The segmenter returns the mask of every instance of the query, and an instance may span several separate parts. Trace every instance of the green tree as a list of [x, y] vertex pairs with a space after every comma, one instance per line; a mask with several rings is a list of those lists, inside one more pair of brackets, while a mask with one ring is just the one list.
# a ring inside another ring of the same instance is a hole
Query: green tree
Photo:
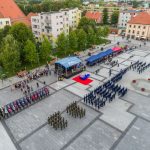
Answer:
[[102, 29], [102, 35], [103, 37], [107, 37], [109, 34], [110, 30], [108, 26], [104, 26]]
[[23, 45], [25, 44], [28, 39], [32, 41], [34, 41], [33, 35], [31, 29], [30, 29], [23, 23], [16, 23], [18, 24], [14, 24], [11, 28], [10, 30], [10, 34], [12, 34], [15, 39]]
[[10, 34], [12, 34], [14, 38], [18, 41], [20, 49], [20, 54], [22, 62], [24, 62], [24, 51], [23, 53], [24, 46], [27, 40], [35, 41], [34, 40], [32, 32], [25, 24], [21, 23], [16, 23], [18, 24], [15, 24], [11, 27], [10, 32]]
[[109, 9], [105, 8], [103, 10], [103, 24], [108, 24], [108, 10]]
[[43, 0], [41, 5], [42, 9], [42, 11], [47, 12], [51, 10], [52, 1], [50, 0]]
[[119, 11], [114, 11], [111, 16], [111, 23], [112, 25], [116, 25], [118, 23]]
[[26, 64], [27, 62], [28, 64], [31, 63], [32, 67], [33, 65], [38, 63], [38, 53], [37, 53], [35, 44], [30, 40], [27, 40], [25, 44], [24, 51]]
[[109, 27], [108, 26], [105, 26], [97, 28], [96, 35], [96, 44], [102, 44], [105, 37], [106, 38], [108, 36], [109, 32]]
[[95, 30], [96, 26], [96, 22], [93, 20], [89, 19], [85, 17], [82, 17], [80, 20], [78, 27], [78, 29], [82, 29], [87, 33], [88, 32], [88, 28], [91, 27]]
[[82, 29], [81, 29], [77, 30], [78, 35], [77, 33], [78, 39], [78, 46], [79, 50], [85, 50], [87, 45], [87, 36], [86, 32]]
[[73, 52], [77, 51], [78, 47], [78, 39], [75, 31], [71, 31], [69, 34], [69, 49]]
[[4, 68], [4, 70], [10, 73], [15, 72], [20, 64], [20, 57], [18, 44], [17, 42], [12, 35], [8, 35], [3, 39], [2, 44], [2, 46], [0, 52], [0, 60]]
[[64, 3], [65, 3], [65, 7], [68, 8], [80, 7], [81, 5], [81, 1], [79, 0], [65, 0]]
[[6, 26], [2, 29], [0, 29], [0, 46], [2, 46], [1, 43], [3, 40], [3, 38], [7, 36], [11, 27], [10, 26]]
[[133, 8], [137, 8], [139, 4], [139, 2], [138, 2], [135, 0], [132, 2]]
[[69, 43], [68, 36], [67, 36], [63, 33], [61, 33], [58, 37], [56, 44], [57, 44], [58, 55], [62, 56], [66, 56], [68, 52], [69, 47]]
[[41, 60], [46, 62], [52, 50], [52, 46], [47, 38], [48, 37], [44, 37], [41, 45], [40, 52], [40, 56]]
[[87, 46], [90, 47], [95, 44], [96, 39], [96, 35], [93, 29], [94, 28], [89, 27], [87, 37]]

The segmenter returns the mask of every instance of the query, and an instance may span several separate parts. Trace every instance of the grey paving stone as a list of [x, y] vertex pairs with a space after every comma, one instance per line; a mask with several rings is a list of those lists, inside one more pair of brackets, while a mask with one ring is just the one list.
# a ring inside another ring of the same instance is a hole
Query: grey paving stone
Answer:
[[38, 81], [42, 82], [42, 84], [45, 80], [46, 84], [46, 85], [50, 85], [52, 83], [57, 81], [57, 76], [53, 74], [53, 71], [51, 77], [50, 75], [39, 78]]
[[[11, 91], [11, 87], [8, 87], [2, 90], [0, 90], [0, 106], [2, 106], [8, 104], [8, 103], [20, 98], [24, 96], [23, 91], [22, 93], [20, 89], [18, 89]], [[31, 82], [28, 84], [31, 88], [32, 85], [34, 91], [41, 88], [45, 86], [46, 85], [42, 84], [38, 81], [35, 80]], [[37, 81], [39, 83], [39, 87], [38, 89], [36, 85]]]
[[118, 55], [118, 56], [113, 58], [113, 61], [118, 61], [118, 63], [121, 63], [125, 61], [127, 59], [125, 58], [120, 58], [120, 55]]
[[119, 68], [117, 65], [111, 68], [114, 70], [119, 72], [122, 68], [122, 70], [126, 68], [128, 66], [122, 65], [124, 64], [119, 64]]
[[136, 93], [132, 91], [128, 91], [128, 94], [125, 95], [122, 99], [123, 99], [132, 103], [134, 103], [134, 105], [130, 110], [130, 112], [133, 112], [134, 114], [138, 114], [137, 115], [142, 117], [150, 121], [150, 106], [149, 108], [150, 104], [150, 97], [143, 96], [140, 94]]
[[135, 62], [131, 61], [127, 60], [127, 61], [120, 63], [127, 66], [130, 66], [132, 62], [133, 63]]
[[68, 147], [66, 150], [109, 150], [113, 144], [119, 137], [121, 134], [121, 133], [104, 123], [99, 120], [98, 120], [92, 124], [82, 135], [69, 146]]
[[16, 150], [16, 148], [8, 135], [1, 122], [0, 123], [0, 150]]
[[59, 110], [60, 111], [64, 110], [64, 109], [67, 105], [73, 101], [79, 100], [79, 98], [64, 90], [62, 90], [58, 92], [51, 96], [50, 96], [44, 100], [37, 103], [23, 111], [8, 119], [6, 121], [7, 126], [9, 127], [12, 133], [16, 139], [17, 141], [29, 134], [47, 121], [47, 117], [51, 114]]
[[128, 127], [135, 117], [135, 116], [127, 112], [127, 110], [131, 105], [130, 103], [123, 101], [119, 100], [121, 99], [115, 98], [115, 100], [114, 100], [110, 103], [106, 103], [106, 106], [99, 110], [104, 114], [100, 116], [100, 119], [103, 120], [114, 127], [115, 127], [121, 131], [126, 131], [124, 130]]
[[150, 148], [150, 144], [149, 140], [150, 134], [150, 122], [148, 122], [144, 120], [141, 119], [137, 119], [137, 120], [129, 130], [125, 136], [120, 142], [115, 149], [116, 150], [149, 150]]
[[131, 53], [138, 56], [143, 56], [143, 57], [147, 55], [148, 54], [141, 51], [135, 51], [131, 52]]
[[79, 104], [83, 106], [82, 107], [86, 108], [86, 115], [85, 117], [81, 119], [77, 118], [73, 118], [67, 114], [66, 113], [63, 115], [68, 121], [68, 127], [65, 129], [61, 131], [62, 130], [55, 130], [51, 127], [48, 125], [47, 125], [35, 133], [27, 139], [21, 143], [20, 144], [22, 150], [59, 150], [73, 138], [79, 133], [93, 120], [98, 116], [98, 113], [91, 109], [81, 104]]

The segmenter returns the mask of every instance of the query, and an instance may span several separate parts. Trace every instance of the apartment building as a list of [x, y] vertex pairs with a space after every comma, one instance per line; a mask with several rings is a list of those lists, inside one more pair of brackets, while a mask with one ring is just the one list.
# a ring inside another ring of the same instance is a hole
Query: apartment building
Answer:
[[126, 37], [136, 39], [141, 39], [150, 40], [150, 12], [141, 12], [141, 13], [134, 17], [127, 23], [126, 36]]
[[46, 12], [40, 13], [36, 15], [31, 17], [32, 32], [34, 33], [35, 37], [39, 39], [42, 38], [42, 35], [46, 35], [50, 41], [54, 42], [55, 43], [58, 36], [59, 35], [63, 32], [67, 35], [68, 33], [69, 35], [69, 28], [73, 28], [74, 29], [77, 27], [81, 17], [81, 11], [77, 8], [73, 9], [67, 9], [61, 10], [57, 12]]
[[69, 27], [73, 28], [74, 29], [77, 27], [81, 18], [81, 10], [77, 9], [79, 8], [76, 8], [72, 9], [63, 9], [59, 11], [64, 12], [62, 11], [68, 12], [69, 22]]

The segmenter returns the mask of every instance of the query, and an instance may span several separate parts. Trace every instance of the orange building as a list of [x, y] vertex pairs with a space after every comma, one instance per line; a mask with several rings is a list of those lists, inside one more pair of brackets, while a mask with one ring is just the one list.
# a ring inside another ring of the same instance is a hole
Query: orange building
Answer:
[[126, 36], [130, 38], [139, 39], [146, 39], [150, 40], [150, 13], [149, 11], [147, 12], [142, 12], [137, 15], [138, 16], [132, 17], [132, 18], [127, 24], [126, 32]]
[[10, 18], [11, 22], [11, 24], [17, 23], [20, 22], [24, 23], [28, 26], [30, 26], [30, 22], [29, 21], [25, 15], [20, 9], [17, 5], [14, 0], [0, 0], [0, 18]]

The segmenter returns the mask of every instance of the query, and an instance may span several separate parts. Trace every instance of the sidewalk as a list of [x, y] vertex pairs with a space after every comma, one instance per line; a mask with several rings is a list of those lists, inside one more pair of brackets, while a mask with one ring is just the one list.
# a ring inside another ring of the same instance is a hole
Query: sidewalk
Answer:
[[13, 143], [8, 135], [1, 122], [0, 123], [0, 150], [16, 150], [16, 149]]

